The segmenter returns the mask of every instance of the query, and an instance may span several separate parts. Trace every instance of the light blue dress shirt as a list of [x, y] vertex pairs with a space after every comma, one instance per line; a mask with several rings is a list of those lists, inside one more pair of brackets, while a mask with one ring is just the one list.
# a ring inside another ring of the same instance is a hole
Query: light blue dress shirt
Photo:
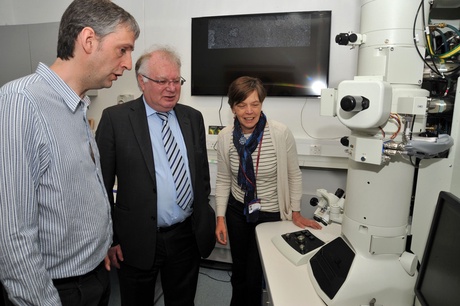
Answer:
[[[157, 202], [158, 224], [159, 227], [169, 226], [183, 221], [192, 214], [192, 210], [189, 204], [185, 211], [176, 204], [176, 189], [164, 146], [161, 133], [162, 127], [162, 120], [156, 115], [156, 111], [147, 104], [144, 99], [146, 110], [153, 153], [154, 153], [154, 161], [157, 190]], [[169, 112], [169, 125], [182, 154], [186, 165], [189, 165], [186, 148], [182, 133], [176, 116], [174, 110]], [[187, 174], [191, 183], [189, 166], [187, 168]]]

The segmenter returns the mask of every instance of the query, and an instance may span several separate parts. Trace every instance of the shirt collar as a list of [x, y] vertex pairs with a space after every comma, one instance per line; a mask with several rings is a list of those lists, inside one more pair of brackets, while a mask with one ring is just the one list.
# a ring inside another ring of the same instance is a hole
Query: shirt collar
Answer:
[[46, 65], [40, 62], [35, 72], [42, 77], [49, 85], [55, 89], [56, 93], [60, 95], [69, 109], [75, 113], [81, 101], [88, 107], [90, 103], [90, 100], [88, 96], [86, 96], [82, 99], [77, 95], [73, 89], [69, 86], [52, 70]]
[[[157, 113], [159, 111], [154, 110], [153, 108], [149, 106], [145, 100], [145, 98], [146, 97], [142, 96], [143, 101], [145, 106], [147, 118], [148, 117], [152, 115]], [[167, 112], [167, 113], [174, 115], [175, 115], [174, 110], [174, 109]]]

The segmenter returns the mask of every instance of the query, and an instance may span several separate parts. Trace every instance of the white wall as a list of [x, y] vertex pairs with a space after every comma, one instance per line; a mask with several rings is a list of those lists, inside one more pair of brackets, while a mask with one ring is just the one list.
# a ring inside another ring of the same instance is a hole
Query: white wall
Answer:
[[[71, 2], [71, 0], [0, 0], [0, 26], [5, 25], [35, 24], [40, 23], [59, 22], [64, 11]], [[98, 90], [98, 96], [92, 99], [93, 102], [87, 115], [95, 120], [97, 124], [103, 109], [116, 103], [117, 96], [121, 93], [130, 93], [138, 96], [140, 93], [137, 87], [133, 71], [124, 72], [124, 76], [114, 83], [111, 89]], [[116, 0], [114, 2], [121, 6], [131, 13], [137, 20], [141, 28], [141, 35], [136, 44], [136, 48], [133, 54], [133, 62], [137, 59], [145, 48], [144, 39], [145, 32], [149, 32], [144, 29], [144, 0], [124, 0], [120, 1]], [[9, 40], [5, 37], [0, 37], [3, 43]]]
[[[151, 1], [141, 0], [113, 0], [130, 12], [138, 21], [141, 27], [141, 36], [136, 43], [136, 49], [133, 55], [133, 61], [147, 48], [154, 44], [167, 44], [173, 46], [181, 54], [183, 65], [182, 73], [185, 78], [190, 80], [191, 54], [191, 18], [204, 16], [300, 11], [319, 10], [332, 10], [332, 16], [330, 68], [330, 87], [336, 87], [341, 80], [353, 78], [356, 70], [357, 50], [351, 50], [347, 47], [338, 46], [334, 41], [335, 35], [342, 32], [359, 30], [359, 0], [321, 0], [297, 1], [260, 0], [254, 1], [240, 0], [226, 1], [192, 0]], [[319, 99], [268, 97], [263, 105], [267, 116], [288, 124], [297, 139], [326, 138], [336, 138], [349, 133], [335, 118], [319, 117]], [[0, 0], [0, 25], [29, 24], [59, 21], [62, 14], [71, 1], [67, 0], [56, 1], [52, 0]], [[230, 124], [232, 117], [225, 97], [192, 97], [190, 93], [190, 82], [183, 86], [181, 103], [188, 104], [202, 111], [206, 125], [220, 125], [218, 111], [223, 100], [221, 116], [224, 125]], [[103, 109], [116, 103], [118, 94], [133, 94], [136, 98], [140, 93], [136, 84], [133, 71], [128, 72], [109, 89], [100, 90], [94, 99], [88, 115], [94, 118], [97, 122]]]
[[[347, 47], [339, 46], [335, 43], [335, 35], [339, 33], [359, 30], [360, 14], [360, 2], [355, 0], [284, 0], [234, 0], [230, 1], [190, 0], [150, 1], [146, 0], [112, 0], [133, 14], [141, 28], [141, 36], [136, 42], [133, 61], [137, 60], [144, 50], [155, 44], [165, 44], [173, 46], [182, 57], [182, 75], [189, 80], [191, 75], [191, 17], [299, 11], [326, 10], [332, 11], [330, 67], [329, 87], [336, 87], [340, 81], [353, 78], [356, 71], [358, 50], [351, 50]], [[319, 115], [319, 99], [310, 98], [268, 97], [264, 103], [264, 110], [268, 117], [286, 123], [298, 140], [319, 142], [326, 139], [336, 139], [350, 133], [336, 118], [323, 117]], [[10, 25], [58, 22], [66, 7], [70, 4], [72, 0], [0, 0], [0, 25]], [[220, 116], [224, 125], [231, 124], [232, 116], [225, 97], [203, 97], [191, 96], [190, 81], [184, 85], [180, 102], [195, 107], [203, 113], [206, 125], [220, 125]], [[133, 71], [128, 71], [109, 89], [99, 90], [97, 97], [92, 98], [92, 102], [88, 115], [98, 123], [102, 110], [109, 106], [116, 104], [118, 94], [131, 94], [138, 98], [140, 94]], [[345, 188], [346, 173], [342, 171], [322, 171], [318, 173], [311, 169], [306, 171], [307, 175], [312, 171], [312, 179], [316, 184], [308, 184], [305, 193], [314, 194], [316, 187], [329, 189], [333, 192], [338, 187]], [[8, 41], [8, 37], [0, 37], [3, 43]], [[218, 113], [223, 102], [221, 114]]]
[[[145, 26], [146, 32], [145, 45], [149, 46], [156, 43], [165, 43], [176, 47], [182, 56], [183, 66], [182, 74], [186, 79], [190, 79], [191, 71], [191, 17], [226, 15], [299, 11], [324, 10], [332, 10], [332, 16], [330, 70], [330, 87], [336, 87], [341, 80], [353, 78], [356, 68], [357, 50], [350, 51], [349, 48], [336, 45], [334, 41], [336, 33], [359, 30], [359, 1], [353, 0], [323, 0], [295, 1], [291, 0], [281, 1], [276, 0], [252, 1], [244, 0], [222, 1], [196, 0], [191, 1], [173, 0], [160, 2], [145, 1]], [[283, 122], [289, 126], [293, 132], [295, 137], [301, 139], [310, 138], [302, 128], [302, 123], [311, 136], [319, 138], [331, 138], [348, 134], [348, 130], [344, 127], [334, 118], [319, 118], [319, 99], [268, 97], [264, 103], [264, 111], [269, 117]], [[207, 125], [220, 125], [219, 118], [219, 113], [222, 97], [199, 97], [190, 95], [190, 86], [186, 83], [183, 92], [181, 102], [196, 107], [202, 111]], [[229, 109], [226, 98], [224, 96], [221, 115], [224, 126], [232, 122], [232, 115]]]
[[0, 25], [8, 25], [29, 24], [55, 22], [59, 21], [61, 16], [65, 9], [71, 2], [70, 0], [62, 0], [58, 1], [48, 0], [0, 0]]

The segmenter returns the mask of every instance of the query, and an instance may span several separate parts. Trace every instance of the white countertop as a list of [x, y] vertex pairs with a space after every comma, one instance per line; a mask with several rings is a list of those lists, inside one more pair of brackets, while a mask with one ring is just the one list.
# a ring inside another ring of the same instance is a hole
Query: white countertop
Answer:
[[[299, 231], [303, 229], [296, 226], [290, 221], [282, 221], [278, 222], [269, 222], [261, 224], [256, 227], [256, 234], [263, 268], [272, 305], [277, 306], [295, 305], [324, 306], [325, 304], [317, 294], [310, 280], [307, 269], [307, 264], [296, 266], [285, 257], [272, 242], [272, 238], [277, 235]], [[308, 227], [308, 230], [326, 243], [341, 235], [341, 226], [333, 223], [327, 226], [323, 226], [323, 230], [315, 230]]]

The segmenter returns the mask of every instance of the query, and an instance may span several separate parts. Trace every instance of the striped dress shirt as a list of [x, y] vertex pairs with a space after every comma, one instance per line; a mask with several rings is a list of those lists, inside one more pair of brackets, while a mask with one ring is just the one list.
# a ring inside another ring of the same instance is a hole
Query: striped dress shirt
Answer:
[[[90, 101], [88, 97], [82, 100], [63, 80], [45, 65], [40, 63], [35, 73], [4, 85], [0, 90], [0, 278], [6, 289], [12, 302], [21, 305], [61, 305], [59, 297], [51, 279], [82, 275], [92, 270], [104, 259], [112, 239], [112, 227], [109, 202], [103, 183], [97, 147], [87, 121], [86, 111]], [[94, 163], [91, 154], [95, 157]]]

